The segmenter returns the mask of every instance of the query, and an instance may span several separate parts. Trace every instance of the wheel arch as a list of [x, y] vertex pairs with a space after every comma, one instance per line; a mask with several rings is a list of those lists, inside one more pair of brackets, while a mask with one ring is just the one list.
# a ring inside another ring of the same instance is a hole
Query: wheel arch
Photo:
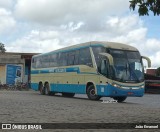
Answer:
[[44, 85], [49, 84], [49, 82], [47, 81], [45, 81]]
[[94, 85], [95, 91], [97, 95], [97, 89], [95, 83], [91, 81], [90, 81], [86, 83], [86, 91], [85, 91], [87, 94], [87, 90], [90, 85]]
[[38, 84], [38, 90], [40, 90], [40, 85], [43, 85], [43, 82], [41, 80]]
[[51, 87], [49, 81], [45, 81], [44, 84], [44, 88], [46, 84], [48, 84], [48, 88], [51, 92]]

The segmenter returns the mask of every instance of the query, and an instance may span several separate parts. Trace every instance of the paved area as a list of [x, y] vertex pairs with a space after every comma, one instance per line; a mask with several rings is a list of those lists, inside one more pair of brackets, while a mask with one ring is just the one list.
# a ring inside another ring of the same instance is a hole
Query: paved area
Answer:
[[[147, 94], [141, 98], [136, 97], [136, 98], [131, 97], [126, 99], [125, 103], [107, 103], [108, 100], [111, 100], [111, 98], [103, 98], [99, 101], [91, 101], [87, 99], [86, 95], [77, 95], [73, 98], [67, 98], [60, 95], [50, 96], [44, 95], [40, 95], [39, 92], [33, 91], [32, 90], [26, 91], [10, 91], [2, 90], [0, 93], [0, 121], [3, 123], [160, 123], [160, 95], [151, 94]], [[104, 104], [103, 102], [104, 99]]]

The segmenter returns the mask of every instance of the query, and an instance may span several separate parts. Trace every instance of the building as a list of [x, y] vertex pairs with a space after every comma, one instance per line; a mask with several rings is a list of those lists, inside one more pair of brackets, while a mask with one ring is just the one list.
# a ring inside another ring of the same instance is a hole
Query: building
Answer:
[[145, 89], [146, 93], [151, 93], [160, 94], [160, 77], [156, 76], [156, 72], [157, 68], [148, 68], [147, 70], [146, 68], [145, 81]]
[[3, 84], [14, 84], [18, 81], [25, 83], [28, 83], [30, 80], [30, 74], [31, 64], [31, 60], [32, 56], [37, 54], [39, 53], [17, 53], [8, 52], [4, 53], [0, 53], [0, 83]]
[[156, 76], [156, 72], [157, 68], [147, 68], [146, 70], [146, 74], [147, 74], [151, 75]]

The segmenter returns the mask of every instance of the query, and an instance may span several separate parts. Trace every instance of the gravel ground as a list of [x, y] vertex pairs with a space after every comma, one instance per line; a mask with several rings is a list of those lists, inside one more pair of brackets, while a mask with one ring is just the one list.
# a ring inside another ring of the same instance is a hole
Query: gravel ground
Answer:
[[[0, 90], [0, 119], [1, 123], [160, 123], [160, 95], [152, 94], [145, 94], [143, 98], [134, 97], [136, 98], [131, 97], [126, 99], [125, 103], [106, 103], [107, 101], [112, 99], [106, 97], [101, 99], [100, 101], [94, 101], [88, 100], [86, 95], [77, 95], [73, 98], [69, 98], [61, 97], [61, 95], [50, 96], [42, 95], [35, 91], [30, 90], [28, 91], [12, 91]], [[157, 131], [155, 129], [147, 131]], [[114, 131], [122, 131], [114, 129]], [[101, 131], [107, 131], [105, 130], [98, 130]], [[140, 131], [137, 128], [136, 131]], [[61, 131], [60, 129], [55, 131]], [[67, 129], [62, 131], [68, 131]], [[122, 130], [127, 132], [128, 130]], [[71, 131], [76, 131], [74, 130], [68, 130]], [[94, 131], [92, 130], [86, 130], [89, 131]], [[85, 131], [84, 129], [80, 131]], [[50, 130], [45, 130], [48, 131]]]

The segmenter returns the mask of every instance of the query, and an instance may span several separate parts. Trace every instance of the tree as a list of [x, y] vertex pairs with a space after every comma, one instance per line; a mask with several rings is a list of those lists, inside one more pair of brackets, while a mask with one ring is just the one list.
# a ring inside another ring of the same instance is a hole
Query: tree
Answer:
[[155, 15], [159, 16], [160, 14], [160, 0], [131, 0], [130, 3], [130, 9], [136, 10], [135, 9], [136, 5], [140, 6], [139, 7], [138, 12], [140, 16], [149, 15], [149, 11], [153, 12], [155, 17]]
[[160, 76], [160, 67], [158, 68], [157, 68], [156, 72], [156, 76]]
[[6, 50], [4, 44], [0, 42], [0, 53], [5, 53]]

